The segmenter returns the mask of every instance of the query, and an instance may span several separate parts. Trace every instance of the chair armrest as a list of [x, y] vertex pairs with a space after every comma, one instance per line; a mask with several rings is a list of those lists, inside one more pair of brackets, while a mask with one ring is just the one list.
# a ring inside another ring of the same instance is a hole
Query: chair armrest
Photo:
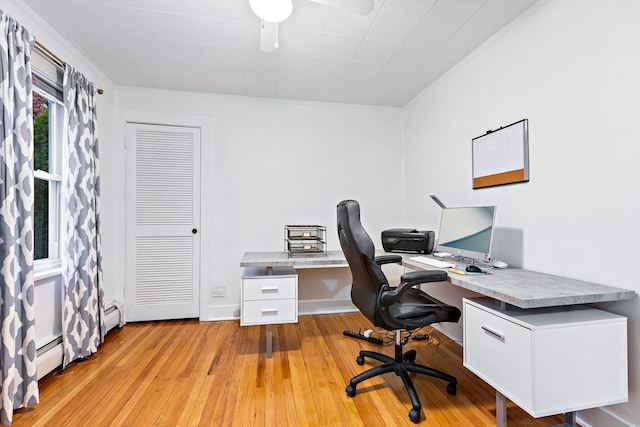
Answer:
[[387, 264], [392, 263], [399, 263], [402, 261], [402, 257], [399, 255], [382, 255], [374, 258], [374, 261], [379, 265]]
[[405, 273], [400, 278], [401, 282], [411, 282], [413, 285], [423, 283], [445, 281], [447, 280], [448, 276], [447, 272], [443, 270], [419, 270]]
[[397, 287], [382, 293], [380, 300], [383, 304], [388, 305], [395, 303], [400, 296], [407, 290], [414, 286], [422, 283], [446, 281], [448, 277], [447, 271], [435, 270], [420, 270], [422, 271], [417, 271], [406, 273], [401, 276], [401, 282]]

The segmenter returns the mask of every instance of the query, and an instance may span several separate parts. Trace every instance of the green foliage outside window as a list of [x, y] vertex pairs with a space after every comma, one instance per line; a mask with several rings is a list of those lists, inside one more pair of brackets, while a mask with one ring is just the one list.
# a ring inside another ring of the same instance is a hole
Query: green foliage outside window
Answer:
[[[48, 258], [49, 240], [49, 181], [35, 178], [34, 211], [34, 228], [35, 236], [34, 259], [43, 259]], [[41, 170], [49, 173], [49, 116], [48, 101], [42, 97], [34, 93], [34, 106], [33, 111], [34, 123], [34, 170]]]

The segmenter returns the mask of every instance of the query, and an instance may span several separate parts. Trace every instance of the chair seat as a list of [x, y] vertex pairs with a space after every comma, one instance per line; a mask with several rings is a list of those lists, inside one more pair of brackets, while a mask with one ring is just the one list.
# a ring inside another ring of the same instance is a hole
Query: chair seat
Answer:
[[413, 288], [406, 291], [396, 303], [387, 306], [388, 313], [396, 322], [392, 329], [416, 329], [432, 323], [456, 321], [460, 317], [460, 312], [458, 308], [443, 303], [418, 289]]

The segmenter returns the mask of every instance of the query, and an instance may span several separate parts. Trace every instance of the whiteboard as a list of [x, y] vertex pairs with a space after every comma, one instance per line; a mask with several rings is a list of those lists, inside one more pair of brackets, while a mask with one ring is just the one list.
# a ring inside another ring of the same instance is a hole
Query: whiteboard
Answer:
[[493, 131], [489, 131], [484, 135], [472, 139], [472, 163], [473, 185], [474, 189], [506, 184], [529, 181], [528, 140], [528, 120], [524, 119]]

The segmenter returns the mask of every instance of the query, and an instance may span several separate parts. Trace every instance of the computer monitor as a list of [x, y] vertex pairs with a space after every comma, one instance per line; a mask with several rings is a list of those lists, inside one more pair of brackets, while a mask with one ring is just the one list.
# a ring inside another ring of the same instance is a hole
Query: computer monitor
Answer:
[[462, 207], [446, 208], [442, 210], [441, 220], [436, 251], [449, 253], [458, 256], [487, 261], [490, 259], [496, 208], [495, 206], [484, 206], [480, 207]]

